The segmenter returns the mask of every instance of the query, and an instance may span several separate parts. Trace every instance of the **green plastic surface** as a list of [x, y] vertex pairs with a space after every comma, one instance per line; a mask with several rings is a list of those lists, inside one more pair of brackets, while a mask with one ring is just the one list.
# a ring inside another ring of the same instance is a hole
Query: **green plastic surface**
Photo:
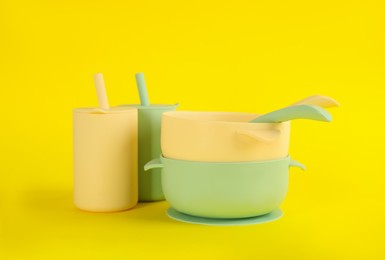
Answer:
[[277, 220], [283, 216], [283, 210], [277, 209], [267, 214], [259, 216], [246, 218], [230, 219], [223, 219], [209, 218], [197, 217], [181, 213], [172, 208], [169, 208], [166, 213], [170, 218], [181, 222], [214, 226], [237, 226], [246, 225], [261, 224]]
[[291, 120], [296, 119], [308, 119], [313, 120], [331, 122], [332, 118], [331, 114], [320, 106], [310, 105], [298, 105], [294, 106], [291, 106], [262, 115], [256, 119], [249, 121], [252, 123], [277, 123]]
[[161, 180], [161, 173], [160, 169], [153, 169], [150, 174], [144, 171], [144, 165], [153, 158], [158, 157], [161, 152], [160, 142], [161, 120], [163, 112], [175, 110], [178, 106], [178, 104], [173, 105], [153, 105], [149, 106], [131, 105], [138, 108], [138, 175], [139, 201], [153, 201], [164, 200], [164, 195], [162, 191]]
[[288, 187], [288, 170], [290, 166], [304, 167], [303, 165], [287, 157], [277, 160], [250, 162], [224, 163], [208, 162], [200, 162], [176, 160], [161, 157], [161, 159], [154, 159], [145, 165], [146, 170], [154, 168], [162, 168], [162, 185], [165, 197], [172, 207], [179, 212], [193, 216], [209, 218], [238, 218], [253, 217], [266, 214], [278, 208], [283, 201], [286, 195]]
[[142, 107], [143, 106], [150, 106], [150, 103], [147, 90], [145, 81], [143, 73], [137, 73], [136, 75], [135, 73], [136, 82]]

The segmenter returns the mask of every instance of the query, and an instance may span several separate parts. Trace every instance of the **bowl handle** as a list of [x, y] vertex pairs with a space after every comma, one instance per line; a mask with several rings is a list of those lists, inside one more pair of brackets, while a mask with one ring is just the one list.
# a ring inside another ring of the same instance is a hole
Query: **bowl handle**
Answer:
[[163, 166], [164, 166], [159, 158], [155, 159], [154, 159], [150, 161], [144, 165], [144, 170], [146, 171], [150, 169], [157, 168], [163, 168]]
[[306, 170], [306, 169], [305, 165], [299, 162], [292, 159], [290, 159], [289, 167], [297, 167], [303, 169], [301, 170]]
[[236, 132], [237, 134], [249, 137], [254, 140], [259, 142], [263, 142], [266, 143], [271, 142], [278, 138], [280, 134], [280, 130], [274, 129], [270, 129], [272, 130], [258, 130], [254, 131], [248, 130], [239, 130]]

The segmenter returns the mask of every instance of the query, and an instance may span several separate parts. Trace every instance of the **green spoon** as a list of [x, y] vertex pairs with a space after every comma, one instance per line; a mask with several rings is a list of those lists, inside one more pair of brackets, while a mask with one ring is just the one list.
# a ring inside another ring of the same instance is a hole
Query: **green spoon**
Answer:
[[308, 119], [313, 120], [330, 122], [332, 119], [330, 113], [321, 107], [313, 105], [296, 105], [274, 111], [260, 116], [248, 122], [251, 123], [275, 123], [287, 121], [295, 119]]

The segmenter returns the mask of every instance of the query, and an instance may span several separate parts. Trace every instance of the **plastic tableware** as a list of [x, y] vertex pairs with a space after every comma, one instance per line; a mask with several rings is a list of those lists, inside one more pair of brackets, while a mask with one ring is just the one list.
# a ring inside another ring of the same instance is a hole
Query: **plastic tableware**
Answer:
[[73, 110], [74, 167], [74, 203], [78, 208], [89, 211], [104, 212], [108, 212], [125, 210], [134, 207], [137, 203], [138, 199], [137, 168], [137, 138], [138, 134], [137, 123], [137, 108], [124, 108], [120, 107], [110, 108], [103, 77], [101, 73], [94, 74], [94, 80], [99, 106], [98, 108], [79, 108]]
[[167, 105], [155, 105], [144, 106], [138, 105], [124, 105], [124, 107], [133, 107], [138, 109], [138, 174], [139, 196], [139, 201], [155, 201], [164, 200], [161, 184], [161, 174], [159, 169], [153, 169], [151, 174], [145, 173], [143, 166], [150, 160], [160, 155], [161, 153], [160, 139], [161, 131], [161, 126], [162, 114], [167, 111], [172, 111], [176, 109], [179, 104]]
[[164, 197], [161, 186], [161, 177], [159, 169], [154, 169], [151, 175], [144, 173], [144, 164], [161, 153], [160, 142], [161, 121], [163, 112], [172, 111], [178, 107], [178, 104], [168, 105], [155, 105], [150, 103], [149, 97], [144, 76], [144, 73], [136, 73], [135, 76], [137, 86], [141, 103], [140, 105], [124, 105], [122, 106], [134, 107], [138, 109], [138, 145], [139, 149], [138, 164], [138, 172], [139, 180], [138, 178], [139, 192], [139, 201], [155, 201], [164, 200]]
[[215, 226], [237, 226], [248, 225], [261, 224], [277, 220], [283, 216], [283, 210], [277, 209], [267, 214], [262, 215], [254, 217], [246, 218], [219, 219], [215, 218], [206, 218], [193, 216], [181, 213], [172, 208], [169, 208], [166, 213], [170, 218], [178, 221], [193, 224], [197, 224]]
[[137, 127], [137, 108], [109, 108], [107, 111], [99, 108], [79, 108], [73, 110], [73, 118], [74, 160], [74, 201], [76, 206], [81, 209], [89, 211], [102, 212], [108, 212], [125, 210], [134, 207], [138, 200], [138, 181], [137, 154], [138, 150], [137, 141], [138, 128]]
[[275, 160], [266, 161], [230, 163], [200, 162], [177, 160], [162, 157], [159, 159], [155, 159], [149, 162], [145, 166], [145, 170], [156, 168], [162, 168], [162, 185], [164, 194], [166, 199], [175, 210], [182, 213], [194, 216], [209, 218], [242, 218], [260, 216], [271, 212], [279, 208], [285, 197], [288, 189], [288, 170], [290, 166], [295, 166], [304, 169], [302, 164], [287, 157]]
[[288, 155], [290, 135], [290, 122], [276, 123], [261, 123], [257, 124], [248, 122], [258, 116], [258, 114], [224, 112], [203, 112], [183, 111], [163, 112], [162, 121], [161, 142], [162, 152], [165, 157], [174, 159], [185, 160], [209, 162], [233, 162], [250, 161], [267, 160], [285, 157]]
[[308, 119], [313, 120], [330, 122], [332, 119], [330, 113], [321, 107], [313, 105], [294, 105], [296, 106], [291, 106], [268, 113], [260, 116], [250, 121], [252, 123], [275, 123], [287, 121], [295, 119]]

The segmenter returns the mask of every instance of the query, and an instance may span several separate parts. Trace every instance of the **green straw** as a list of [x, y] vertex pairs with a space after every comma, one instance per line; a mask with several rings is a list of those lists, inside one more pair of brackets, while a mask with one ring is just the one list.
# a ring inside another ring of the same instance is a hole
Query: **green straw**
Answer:
[[136, 82], [139, 93], [141, 104], [143, 106], [150, 106], [149, 97], [148, 99], [148, 94], [144, 77], [144, 74], [142, 73], [137, 73], [136, 75], [135, 73]]

